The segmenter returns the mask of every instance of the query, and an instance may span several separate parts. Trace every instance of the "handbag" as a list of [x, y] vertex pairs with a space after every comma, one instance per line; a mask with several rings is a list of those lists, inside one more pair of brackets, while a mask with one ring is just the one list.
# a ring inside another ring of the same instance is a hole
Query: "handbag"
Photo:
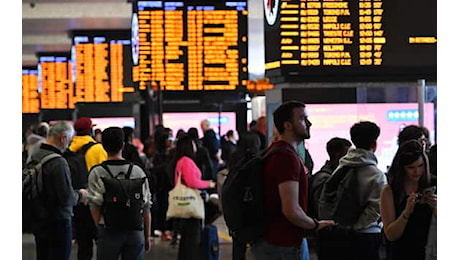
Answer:
[[205, 211], [204, 206], [204, 202], [202, 198], [198, 189], [189, 188], [181, 182], [181, 172], [179, 172], [178, 181], [174, 188], [169, 192], [168, 201], [169, 202], [166, 217], [167, 221], [171, 218], [187, 218], [204, 219]]

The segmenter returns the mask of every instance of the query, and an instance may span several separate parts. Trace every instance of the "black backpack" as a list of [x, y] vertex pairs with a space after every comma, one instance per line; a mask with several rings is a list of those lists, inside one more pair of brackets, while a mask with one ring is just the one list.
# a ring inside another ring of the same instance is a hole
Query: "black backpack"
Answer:
[[89, 148], [98, 143], [93, 142], [89, 142], [82, 147], [79, 151], [73, 152], [68, 149], [64, 152], [64, 157], [67, 161], [70, 169], [71, 175], [72, 187], [76, 190], [83, 188], [88, 188], [88, 174], [89, 174], [86, 163], [85, 155]]
[[[102, 213], [104, 219], [105, 225], [107, 229], [124, 230], [143, 230], [143, 222], [144, 224], [143, 213], [144, 206], [143, 199], [143, 193], [142, 188], [146, 177], [141, 178], [129, 179], [134, 165], [131, 161], [127, 173], [121, 172], [116, 175], [113, 175], [105, 162], [100, 165], [109, 173], [110, 177], [101, 177], [105, 187], [105, 192], [103, 196]], [[124, 175], [125, 179], [118, 179], [118, 175]]]
[[32, 233], [39, 230], [46, 222], [46, 220], [49, 216], [48, 211], [44, 204], [45, 200], [43, 189], [43, 176], [42, 169], [44, 164], [52, 159], [61, 157], [59, 154], [53, 153], [46, 156], [40, 161], [33, 160], [25, 165], [27, 166], [22, 171], [22, 228], [24, 233]]
[[268, 222], [266, 209], [264, 203], [265, 196], [264, 189], [264, 167], [266, 159], [272, 155], [285, 147], [276, 147], [272, 149], [264, 151], [261, 155], [255, 156], [249, 159], [239, 161], [230, 171], [222, 187], [222, 207], [224, 218], [233, 238], [241, 242], [250, 242], [260, 237], [265, 229]]
[[331, 172], [321, 169], [321, 170], [317, 172], [314, 174], [308, 174], [308, 202], [307, 215], [312, 218], [317, 219], [319, 219], [318, 210], [319, 199], [323, 188], [325, 183], [330, 176]]
[[333, 220], [341, 226], [349, 227], [355, 224], [364, 210], [366, 205], [361, 205], [359, 198], [360, 190], [357, 176], [359, 172], [355, 167], [342, 167], [329, 177], [324, 186], [319, 201], [318, 208], [319, 218], [322, 219]]

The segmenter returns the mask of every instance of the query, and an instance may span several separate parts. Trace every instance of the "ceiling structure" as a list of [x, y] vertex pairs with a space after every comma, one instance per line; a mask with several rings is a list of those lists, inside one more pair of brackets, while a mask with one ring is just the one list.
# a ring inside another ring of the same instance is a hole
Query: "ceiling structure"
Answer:
[[[85, 30], [98, 29], [130, 29], [131, 24], [132, 4], [130, 0], [22, 0], [22, 66], [33, 66], [37, 65], [37, 60], [36, 53], [41, 52], [70, 52], [71, 46], [71, 39], [69, 36], [69, 31], [79, 29]], [[248, 59], [249, 61], [248, 68], [250, 75], [263, 75], [264, 71], [264, 55], [263, 48], [259, 48], [264, 45], [263, 36], [263, 19], [262, 0], [248, 0]]]

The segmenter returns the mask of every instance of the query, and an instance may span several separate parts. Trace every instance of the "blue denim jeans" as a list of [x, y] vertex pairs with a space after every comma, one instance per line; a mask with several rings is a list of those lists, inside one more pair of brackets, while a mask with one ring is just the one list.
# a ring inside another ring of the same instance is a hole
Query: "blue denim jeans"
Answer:
[[97, 253], [97, 260], [110, 260], [119, 259], [120, 255], [122, 260], [141, 260], [144, 258], [145, 250], [144, 230], [131, 230], [127, 231], [119, 230], [110, 230], [106, 229], [101, 225], [98, 226]]
[[57, 260], [69, 260], [71, 251], [72, 241], [72, 228], [71, 219], [65, 219], [61, 220], [56, 220], [49, 223], [41, 230], [35, 233], [36, 251], [37, 256], [37, 260], [46, 260], [50, 259]]
[[254, 243], [251, 247], [251, 252], [255, 260], [309, 260], [309, 252], [306, 238], [304, 238], [302, 242], [300, 247], [285, 247], [273, 245], [262, 239], [261, 239]]

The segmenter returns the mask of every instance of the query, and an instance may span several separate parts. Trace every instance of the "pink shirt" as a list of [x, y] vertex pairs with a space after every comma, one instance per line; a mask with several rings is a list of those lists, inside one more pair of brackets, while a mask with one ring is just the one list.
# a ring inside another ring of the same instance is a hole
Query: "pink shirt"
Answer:
[[201, 180], [202, 175], [200, 170], [197, 166], [192, 159], [186, 156], [182, 156], [178, 161], [176, 165], [175, 174], [175, 185], [179, 179], [177, 179], [180, 171], [181, 173], [181, 179], [183, 180], [187, 187], [200, 189], [209, 188], [209, 182]]

